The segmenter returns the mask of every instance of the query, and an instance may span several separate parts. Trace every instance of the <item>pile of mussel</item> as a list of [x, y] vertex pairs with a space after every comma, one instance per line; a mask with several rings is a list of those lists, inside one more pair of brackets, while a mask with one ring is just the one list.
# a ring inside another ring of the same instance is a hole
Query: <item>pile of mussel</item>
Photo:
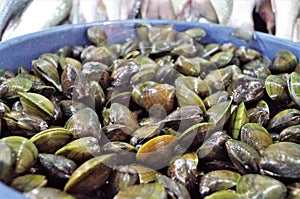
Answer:
[[0, 117], [1, 121], [0, 158], [0, 180], [28, 198], [112, 198], [116, 199], [133, 198], [151, 198], [155, 199], [172, 198], [188, 199], [193, 198], [290, 198], [300, 198], [300, 78], [298, 58], [292, 52], [282, 49], [272, 58], [268, 58], [256, 50], [230, 43], [219, 44], [213, 43], [206, 44], [201, 41], [207, 35], [202, 28], [193, 28], [177, 33], [171, 25], [153, 26], [149, 24], [138, 24], [135, 31], [138, 38], [121, 43], [108, 44], [105, 31], [99, 26], [90, 27], [86, 33], [90, 44], [85, 46], [64, 46], [53, 52], [46, 53], [33, 60], [31, 70], [20, 66], [16, 72], [4, 68], [0, 69]]

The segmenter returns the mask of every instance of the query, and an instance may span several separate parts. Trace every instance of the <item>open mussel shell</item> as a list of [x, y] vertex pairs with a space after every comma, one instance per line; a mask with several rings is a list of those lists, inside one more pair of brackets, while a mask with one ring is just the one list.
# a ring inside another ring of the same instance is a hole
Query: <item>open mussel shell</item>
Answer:
[[177, 144], [177, 140], [175, 136], [169, 135], [162, 135], [153, 138], [142, 145], [139, 149], [136, 155], [136, 157], [137, 161], [141, 163], [149, 166], [152, 168], [162, 168], [166, 166], [168, 164], [172, 157], [174, 152], [174, 149]]
[[11, 187], [19, 191], [24, 192], [28, 192], [32, 190], [33, 189], [43, 187], [47, 184], [47, 181], [46, 176], [37, 174], [26, 174], [28, 175], [24, 175], [14, 178], [11, 184]]
[[279, 142], [273, 144], [266, 148], [263, 154], [260, 162], [260, 166], [264, 173], [271, 176], [280, 177], [285, 178], [300, 179], [300, 148], [299, 144], [291, 142]]
[[16, 96], [18, 92], [26, 92], [32, 88], [32, 84], [33, 84], [31, 80], [27, 78], [19, 77], [13, 77], [15, 78], [10, 78], [3, 81], [0, 86], [0, 90], [1, 98], [7, 98], [14, 97]]
[[65, 183], [64, 191], [70, 193], [75, 193], [82, 194], [89, 193], [94, 190], [101, 187], [107, 180], [109, 177], [112, 171], [112, 167], [114, 163], [114, 155], [112, 154], [105, 154], [107, 155], [103, 155], [92, 158], [85, 162], [79, 167], [75, 170], [66, 184]]
[[53, 128], [47, 129], [36, 134], [30, 138], [30, 141], [34, 143], [40, 153], [52, 153], [63, 146], [69, 142], [73, 139], [73, 134], [68, 130], [64, 128], [58, 127]]
[[131, 186], [126, 189], [119, 192], [118, 193], [118, 194], [114, 196], [114, 199], [120, 199], [139, 198], [159, 199], [167, 199], [167, 193], [163, 184], [161, 183], [155, 182], [157, 183], [140, 184]]
[[11, 136], [3, 138], [0, 140], [2, 141], [12, 148], [12, 149], [16, 155], [16, 165], [14, 173], [14, 175], [19, 175], [24, 173], [27, 171], [36, 163], [38, 155], [38, 150], [34, 144], [32, 142], [25, 138], [20, 136]]
[[26, 92], [28, 93], [18, 92], [19, 97], [20, 95], [20, 100], [25, 112], [31, 113], [35, 115], [39, 116], [42, 118], [53, 117], [54, 113], [55, 106], [54, 105], [49, 99], [42, 95], [36, 93], [32, 93]]
[[46, 54], [42, 54], [37, 60], [33, 60], [32, 63], [32, 69], [36, 76], [40, 77], [55, 86], [58, 90], [58, 91], [62, 91], [58, 69], [59, 61], [59, 56], [53, 53], [44, 53]]

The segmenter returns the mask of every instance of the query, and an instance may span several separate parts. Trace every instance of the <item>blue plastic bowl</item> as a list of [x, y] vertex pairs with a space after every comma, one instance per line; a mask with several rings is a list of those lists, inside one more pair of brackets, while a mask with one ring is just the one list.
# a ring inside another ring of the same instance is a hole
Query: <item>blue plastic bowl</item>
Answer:
[[[203, 28], [207, 34], [203, 41], [205, 43], [224, 43], [231, 42], [238, 46], [245, 46], [257, 50], [267, 57], [272, 58], [278, 51], [283, 49], [288, 50], [295, 54], [299, 61], [300, 57], [300, 44], [290, 41], [282, 39], [264, 33], [256, 32], [256, 39], [252, 42], [247, 43], [232, 36], [233, 29], [232, 28], [214, 24], [191, 23], [178, 21], [152, 20], [127, 20], [123, 21], [117, 21], [101, 22], [84, 24], [59, 26], [43, 31], [22, 36], [6, 41], [0, 43], [0, 67], [4, 67], [9, 69], [16, 70], [19, 66], [23, 66], [27, 68], [31, 68], [31, 61], [37, 58], [41, 53], [52, 52], [63, 46], [83, 45], [88, 43], [86, 32], [87, 28], [96, 25], [101, 25], [109, 37], [108, 42], [111, 43], [124, 42], [129, 38], [135, 38], [134, 29], [137, 23], [149, 23], [153, 25], [173, 24], [176, 31], [183, 31], [190, 28], [199, 27]], [[21, 194], [0, 182], [0, 198], [13, 198], [15, 199], [24, 198]]]

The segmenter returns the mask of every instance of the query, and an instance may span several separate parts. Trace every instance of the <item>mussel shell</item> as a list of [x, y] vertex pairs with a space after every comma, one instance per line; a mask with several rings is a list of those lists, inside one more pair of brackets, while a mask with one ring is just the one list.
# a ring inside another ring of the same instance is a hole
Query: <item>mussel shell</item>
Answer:
[[207, 75], [204, 79], [204, 80], [210, 87], [215, 89], [216, 90], [223, 90], [229, 85], [231, 81], [233, 76], [233, 72], [231, 68], [227, 67], [219, 69], [216, 70], [213, 70], [207, 74]]
[[296, 125], [300, 123], [300, 112], [298, 109], [292, 108], [287, 108], [289, 109], [285, 109], [279, 112], [274, 116], [272, 117], [268, 123], [267, 128], [268, 130], [275, 131], [279, 131], [292, 125]]
[[300, 81], [300, 76], [297, 72], [293, 72], [289, 75], [288, 80], [288, 84], [287, 82], [288, 88], [288, 90], [291, 98], [299, 107], [300, 105], [300, 90], [298, 85]]
[[136, 155], [136, 157], [137, 161], [141, 163], [149, 166], [152, 168], [162, 168], [166, 166], [168, 164], [172, 157], [174, 152], [174, 149], [177, 144], [177, 140], [175, 136], [169, 135], [162, 135], [153, 138], [142, 145], [139, 149]]
[[210, 92], [211, 88], [205, 83], [205, 81], [199, 78], [195, 77], [185, 76], [181, 76], [183, 77], [178, 77], [175, 81], [175, 86], [177, 86], [181, 84], [183, 84], [188, 88], [193, 91], [201, 97], [205, 97], [209, 95], [211, 91]]
[[156, 176], [157, 182], [162, 183], [164, 186], [167, 192], [169, 197], [173, 198], [190, 199], [191, 197], [188, 191], [185, 187], [185, 186], [175, 181], [174, 181], [168, 177], [164, 175], [158, 174]]
[[175, 88], [172, 86], [168, 84], [159, 84], [154, 82], [148, 81], [143, 83], [142, 83], [133, 88], [132, 95], [134, 101], [139, 105], [145, 108], [145, 109], [149, 111], [152, 106], [156, 104], [160, 105], [168, 113], [173, 110], [174, 106], [175, 92]]
[[237, 169], [240, 173], [244, 174], [249, 173], [256, 173], [258, 170], [258, 164], [260, 157], [260, 156], [256, 150], [246, 143], [238, 140], [230, 139], [225, 143], [227, 152], [230, 159], [233, 164]]
[[216, 170], [205, 174], [201, 177], [199, 185], [199, 191], [202, 196], [205, 196], [214, 192], [222, 190], [225, 190], [233, 187], [236, 186], [237, 182], [241, 176], [239, 173], [228, 170]]
[[260, 162], [260, 166], [264, 173], [268, 175], [286, 178], [300, 179], [300, 145], [292, 142], [279, 142], [271, 145], [267, 148], [265, 150], [263, 154]]
[[66, 144], [73, 139], [73, 134], [68, 130], [64, 128], [60, 128], [59, 127], [55, 128], [51, 128], [40, 132], [36, 134], [32, 137], [31, 136], [30, 141], [34, 143], [40, 153], [52, 153], [56, 151], [58, 149]]
[[233, 101], [237, 103], [246, 102], [250, 102], [258, 100], [262, 98], [264, 94], [265, 88], [264, 81], [261, 80], [257, 78], [255, 78], [248, 76], [243, 76], [232, 82], [228, 90], [231, 92], [231, 96], [233, 97]]
[[188, 88], [183, 84], [179, 84], [181, 85], [177, 85], [175, 89], [175, 93], [178, 105], [180, 106], [178, 107], [191, 106], [199, 106], [205, 114], [206, 110], [206, 108], [203, 101], [202, 100], [196, 93]]
[[16, 155], [16, 167], [14, 173], [15, 175], [19, 175], [24, 173], [27, 171], [36, 163], [38, 155], [38, 150], [34, 144], [32, 142], [25, 138], [20, 136], [8, 136], [10, 137], [5, 137], [0, 140], [2, 141], [12, 148]]
[[0, 165], [1, 169], [0, 174], [0, 180], [5, 183], [9, 183], [11, 181], [11, 177], [15, 169], [16, 161], [16, 154], [14, 150], [7, 144], [3, 141], [0, 141], [0, 149], [1, 147], [0, 156]]
[[257, 123], [263, 126], [265, 126], [269, 120], [270, 116], [270, 112], [269, 105], [264, 100], [260, 100], [256, 105], [255, 107], [248, 109], [247, 108], [247, 113], [249, 120], [250, 123]]
[[26, 175], [25, 175], [14, 178], [10, 185], [12, 188], [22, 192], [28, 192], [32, 190], [33, 189], [43, 187], [47, 184], [47, 181], [46, 176], [42, 175], [34, 174], [28, 174]]
[[276, 53], [272, 60], [272, 63], [270, 67], [269, 67], [272, 73], [289, 73], [293, 71], [294, 71], [298, 62], [297, 57], [291, 52], [287, 50], [280, 50], [280, 51]]
[[205, 98], [203, 101], [204, 104], [207, 109], [208, 109], [220, 103], [228, 100], [228, 93], [225, 91], [218, 91], [214, 93], [213, 93]]
[[197, 153], [199, 160], [211, 161], [222, 160], [227, 160], [229, 159], [226, 152], [226, 147], [225, 145], [226, 141], [230, 139], [231, 137], [224, 132], [220, 131], [216, 131], [218, 132], [215, 132], [209, 137], [207, 139], [201, 146], [201, 147], [197, 149]]
[[221, 68], [229, 64], [232, 60], [234, 55], [233, 52], [229, 51], [223, 51], [219, 52], [213, 55], [210, 59], [210, 61], [211, 61], [216, 64], [218, 68]]
[[106, 182], [110, 175], [112, 170], [112, 166], [114, 161], [114, 155], [112, 154], [106, 154], [108, 155], [103, 155], [95, 157], [85, 162], [79, 167], [75, 170], [66, 184], [64, 188], [64, 191], [70, 193], [76, 193], [83, 194], [88, 193], [96, 189], [101, 187]]
[[32, 88], [32, 81], [27, 78], [19, 77], [13, 77], [15, 78], [10, 78], [3, 81], [0, 86], [0, 90], [1, 98], [14, 97], [16, 96], [18, 92], [25, 92], [30, 91], [28, 90]]
[[161, 130], [161, 126], [159, 125], [145, 125], [147, 126], [143, 126], [135, 130], [131, 135], [130, 143], [133, 145], [141, 144], [147, 140], [148, 140], [159, 134]]
[[87, 29], [87, 37], [90, 42], [96, 45], [98, 45], [106, 43], [106, 35], [104, 31], [101, 26], [93, 26]]
[[[111, 104], [110, 108], [103, 111], [102, 114], [105, 126], [109, 125], [114, 124], [124, 125], [129, 127], [133, 129], [134, 130], [138, 128], [139, 126], [136, 115], [134, 115], [132, 111], [126, 106], [115, 102]], [[129, 132], [127, 133], [132, 133], [130, 132]]]
[[207, 110], [205, 116], [209, 122], [212, 122], [216, 124], [218, 130], [219, 129], [223, 129], [224, 124], [226, 123], [230, 116], [231, 112], [231, 108], [232, 100], [228, 100], [223, 102], [222, 102], [213, 106]]
[[92, 136], [98, 139], [100, 139], [101, 135], [101, 124], [99, 120], [98, 116], [94, 110], [90, 108], [83, 108], [78, 111], [66, 122], [65, 127], [67, 129], [72, 133], [74, 138], [84, 137], [88, 136]]
[[59, 73], [58, 70], [58, 63], [59, 59], [58, 55], [49, 53], [47, 53], [40, 56], [39, 59], [35, 60], [32, 61], [33, 72], [38, 76], [41, 77], [52, 84], [58, 91], [62, 91]]
[[280, 102], [284, 102], [288, 100], [288, 95], [289, 97], [287, 86], [287, 81], [288, 77], [287, 74], [280, 74], [278, 75], [270, 75], [265, 79], [265, 83], [266, 91], [269, 97], [273, 100], [279, 101]]
[[192, 148], [199, 148], [201, 145], [206, 139], [208, 137], [214, 132], [215, 132], [216, 126], [216, 124], [211, 122], [201, 122], [191, 126], [183, 132], [177, 135], [179, 144], [184, 148], [186, 149], [191, 147]]
[[75, 197], [65, 192], [55, 188], [46, 187], [42, 187], [40, 188], [36, 188], [28, 192], [26, 192], [23, 194], [26, 198], [31, 199], [48, 198], [66, 199], [75, 199]]
[[97, 139], [93, 137], [83, 137], [75, 140], [65, 145], [58, 149], [55, 153], [55, 155], [60, 155], [72, 160], [78, 163], [82, 163], [100, 154], [100, 146]]
[[280, 141], [290, 142], [294, 142], [300, 144], [300, 125], [294, 125], [289, 127], [288, 127], [281, 131], [280, 134]]
[[114, 199], [138, 198], [142, 198], [161, 199], [167, 199], [167, 193], [163, 184], [159, 183], [150, 183], [146, 184], [140, 184], [131, 186], [126, 189], [119, 192], [114, 196]]
[[258, 124], [254, 123], [247, 123], [243, 125], [241, 129], [240, 136], [241, 141], [245, 142], [256, 150], [260, 154], [262, 154], [265, 149], [270, 145], [273, 144], [273, 141], [271, 136], [267, 130], [262, 126]]
[[47, 176], [52, 177], [56, 179], [69, 179], [70, 177], [77, 167], [77, 165], [74, 161], [67, 158], [63, 156], [51, 154], [41, 153], [39, 153], [38, 157], [43, 169]]
[[197, 174], [198, 158], [196, 153], [187, 153], [173, 158], [170, 162], [167, 172], [168, 176], [173, 180], [183, 185], [190, 191], [191, 191], [195, 188], [196, 184]]
[[246, 108], [244, 102], [243, 102], [239, 104], [237, 108], [233, 113], [231, 116], [229, 129], [230, 129], [232, 136], [234, 139], [238, 139], [240, 136], [239, 137], [241, 127], [246, 123], [250, 122], [249, 121]]
[[156, 179], [156, 175], [160, 174], [161, 173], [156, 170], [154, 170], [149, 167], [143, 165], [137, 164], [132, 164], [134, 165], [129, 165], [129, 167], [135, 169], [139, 175], [140, 183], [145, 183], [143, 184], [154, 182]]
[[243, 194], [245, 197], [250, 198], [266, 198], [283, 199], [285, 196], [287, 191], [285, 185], [281, 182], [280, 181], [270, 177], [257, 174], [246, 174], [241, 177], [236, 186], [236, 189], [237, 193]]
[[212, 194], [205, 197], [205, 199], [229, 199], [227, 198], [234, 199], [245, 199], [245, 196], [236, 192], [237, 191], [232, 190], [228, 189], [230, 190], [224, 190], [218, 191], [214, 193], [212, 193]]
[[55, 116], [54, 115], [55, 108], [54, 105], [49, 99], [42, 95], [36, 93], [26, 92], [28, 93], [18, 92], [19, 97], [20, 95], [20, 100], [25, 112], [31, 113], [41, 117], [44, 118]]

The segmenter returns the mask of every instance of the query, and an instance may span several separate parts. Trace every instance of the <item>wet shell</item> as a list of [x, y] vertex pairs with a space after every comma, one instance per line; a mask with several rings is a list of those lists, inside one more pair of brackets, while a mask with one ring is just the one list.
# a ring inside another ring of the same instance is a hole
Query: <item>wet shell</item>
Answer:
[[88, 193], [100, 187], [105, 183], [109, 176], [112, 170], [113, 159], [114, 155], [110, 154], [106, 154], [108, 155], [103, 155], [95, 157], [87, 161], [75, 170], [66, 184], [64, 188], [64, 191], [70, 193], [79, 193], [83, 194]]
[[169, 162], [171, 159], [173, 155], [174, 149], [177, 143], [177, 140], [175, 136], [169, 135], [162, 135], [154, 138], [153, 138], [141, 146], [136, 155], [136, 158], [138, 162], [142, 163], [151, 167], [152, 168], [162, 168], [166, 166]]
[[26, 138], [18, 136], [11, 136], [3, 138], [2, 137], [1, 141], [5, 142], [8, 146], [12, 148], [16, 155], [16, 167], [14, 172], [16, 176], [24, 173], [27, 171], [36, 163], [38, 155], [38, 150], [34, 144]]

